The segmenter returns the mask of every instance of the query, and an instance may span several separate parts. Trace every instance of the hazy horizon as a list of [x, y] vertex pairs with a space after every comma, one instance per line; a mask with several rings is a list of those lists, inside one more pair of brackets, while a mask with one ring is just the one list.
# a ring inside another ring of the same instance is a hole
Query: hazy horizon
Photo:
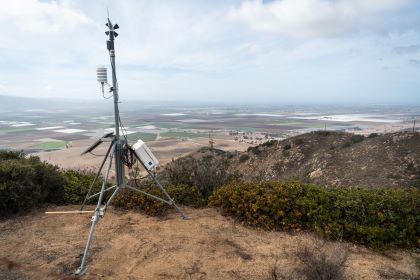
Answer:
[[[271, 102], [262, 100], [258, 101], [240, 100], [235, 101], [203, 100], [174, 100], [152, 99], [129, 98], [125, 98], [123, 93], [120, 93], [119, 103], [135, 102], [135, 103], [140, 105], [143, 103], [146, 105], [150, 105], [160, 103], [162, 106], [167, 105], [171, 105], [182, 106], [180, 105], [193, 106], [207, 105], [216, 106], [259, 106], [263, 107], [278, 106], [315, 106], [326, 107], [330, 106], [349, 107], [382, 107], [419, 107], [420, 110], [420, 103], [404, 102], [406, 103], [388, 102], [356, 102], [334, 101], [334, 100], [318, 102], [313, 101], [313, 102], [303, 100], [290, 102], [272, 101]], [[80, 97], [69, 97], [31, 96], [15, 96], [4, 94], [0, 94], [0, 99], [16, 98], [19, 100], [24, 100], [49, 101], [61, 103], [62, 102], [68, 102], [81, 103], [86, 102], [90, 104], [95, 103], [102, 106], [108, 106], [111, 111], [113, 108], [113, 99], [104, 100], [100, 93], [86, 98]], [[142, 110], [140, 106], [138, 110]], [[9, 106], [6, 103], [5, 106]]]

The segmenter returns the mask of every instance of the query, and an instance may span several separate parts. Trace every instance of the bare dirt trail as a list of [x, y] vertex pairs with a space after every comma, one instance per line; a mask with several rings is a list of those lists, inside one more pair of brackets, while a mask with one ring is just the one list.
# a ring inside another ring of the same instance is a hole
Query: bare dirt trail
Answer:
[[[87, 272], [81, 279], [268, 279], [272, 279], [270, 274], [276, 263], [278, 271], [290, 271], [300, 265], [295, 253], [303, 246], [313, 243], [315, 238], [311, 234], [303, 233], [270, 232], [244, 227], [230, 218], [221, 216], [216, 209], [186, 209], [187, 214], [191, 216], [192, 220], [184, 221], [174, 212], [163, 218], [150, 217], [140, 213], [119, 211], [111, 208], [99, 223], [96, 230]], [[77, 268], [86, 240], [90, 224], [90, 215], [46, 215], [41, 210], [19, 217], [0, 221], [0, 279], [77, 279], [71, 273]], [[416, 256], [414, 252], [398, 251], [390, 253], [386, 256], [355, 245], [350, 245], [350, 252], [346, 274], [356, 279], [380, 279], [378, 271], [392, 268], [399, 271], [410, 273], [416, 272]], [[48, 211], [75, 210], [78, 206], [66, 206], [62, 207], [49, 207]]]

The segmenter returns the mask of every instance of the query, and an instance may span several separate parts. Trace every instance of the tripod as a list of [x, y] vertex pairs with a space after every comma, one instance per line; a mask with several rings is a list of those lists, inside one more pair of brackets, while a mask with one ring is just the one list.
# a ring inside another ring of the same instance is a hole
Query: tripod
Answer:
[[[180, 213], [183, 219], [189, 219], [176, 204], [156, 177], [144, 164], [136, 154], [134, 153], [138, 161], [145, 169], [150, 177], [156, 184], [164, 194], [165, 198], [158, 197], [140, 189], [129, 185], [124, 182], [124, 170], [123, 157], [130, 149], [125, 139], [120, 139], [120, 132], [121, 122], [119, 114], [118, 101], [118, 85], [116, 77], [115, 60], [114, 38], [119, 35], [114, 30], [119, 28], [117, 24], [113, 26], [108, 17], [107, 25], [109, 30], [105, 33], [110, 37], [106, 44], [109, 51], [112, 70], [112, 76], [113, 84], [110, 90], [113, 94], [114, 102], [115, 128], [115, 133], [108, 133], [98, 140], [81, 154], [82, 155], [92, 151], [103, 142], [110, 142], [110, 145], [100, 166], [90, 186], [87, 194], [79, 212], [81, 213], [87, 201], [92, 198], [99, 197], [96, 206], [91, 222], [91, 227], [89, 233], [87, 243], [83, 255], [80, 266], [75, 273], [78, 275], [83, 275], [86, 269], [86, 265], [88, 254], [92, 241], [95, 227], [100, 218], [104, 217], [105, 212], [117, 193], [126, 188], [135, 191], [172, 206]], [[91, 195], [94, 185], [100, 176], [103, 168], [108, 160], [108, 164], [100, 191]], [[115, 162], [116, 184], [109, 187], [107, 185], [109, 175], [113, 162]], [[105, 202], [104, 194], [109, 191], [113, 191], [110, 197]], [[102, 80], [102, 90], [104, 85]]]

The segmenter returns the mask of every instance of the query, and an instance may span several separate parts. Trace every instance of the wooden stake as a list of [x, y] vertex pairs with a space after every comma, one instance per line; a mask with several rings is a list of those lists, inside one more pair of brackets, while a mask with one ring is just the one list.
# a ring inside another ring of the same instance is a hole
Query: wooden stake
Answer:
[[80, 211], [76, 210], [74, 211], [55, 211], [45, 212], [45, 214], [80, 214], [89, 213], [93, 213], [96, 211]]

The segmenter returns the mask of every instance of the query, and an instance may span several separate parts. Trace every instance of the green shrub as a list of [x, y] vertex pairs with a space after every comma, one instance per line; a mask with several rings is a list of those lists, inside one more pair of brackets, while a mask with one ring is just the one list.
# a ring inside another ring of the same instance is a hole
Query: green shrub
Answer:
[[[63, 185], [64, 191], [63, 199], [66, 204], [79, 204], [83, 203], [89, 188], [96, 174], [87, 170], [66, 170], [62, 172], [65, 179], [65, 184]], [[99, 178], [95, 183], [90, 194], [94, 194], [100, 191], [102, 184], [102, 178]], [[108, 191], [105, 196], [105, 199], [109, 197], [110, 193]], [[111, 186], [108, 183], [106, 187]]]
[[262, 147], [270, 147], [275, 145], [276, 143], [277, 145], [277, 141], [275, 140], [269, 140], [271, 141], [267, 141], [261, 144]]
[[239, 161], [242, 162], [244, 162], [248, 160], [249, 160], [250, 156], [247, 154], [243, 154], [239, 157]]
[[6, 160], [13, 159], [17, 160], [26, 158], [25, 157], [25, 153], [24, 155], [23, 151], [16, 151], [0, 150], [0, 160]]
[[349, 147], [354, 144], [362, 142], [365, 138], [363, 135], [354, 134], [356, 135], [352, 135], [349, 140], [344, 143], [343, 147]]
[[420, 211], [418, 204], [420, 200], [420, 191], [414, 188], [406, 189], [379, 189], [371, 190], [360, 188], [337, 188], [331, 189], [319, 186], [294, 182], [265, 182], [259, 184], [232, 182], [216, 190], [209, 200], [210, 205], [221, 207], [224, 213], [233, 215], [252, 225], [268, 229], [292, 229], [297, 228], [313, 230], [319, 234], [334, 239], [343, 239], [360, 243], [376, 248], [397, 247], [413, 247], [417, 245], [417, 239], [419, 235]]
[[20, 152], [14, 152], [0, 151], [0, 216], [21, 212], [43, 203], [63, 203], [63, 186], [65, 181], [58, 168], [58, 167], [41, 161], [38, 157], [33, 156], [26, 158], [24, 154]]
[[247, 152], [251, 152], [255, 154], [256, 155], [262, 154], [261, 153], [261, 151], [260, 146], [250, 146], [249, 148], [248, 146]]
[[265, 152], [265, 148], [268, 147], [274, 146], [279, 141], [273, 140], [269, 140], [271, 141], [267, 141], [261, 144], [256, 146], [252, 146], [248, 147], [247, 151], [248, 153], [251, 152], [255, 154], [256, 155], [260, 155], [264, 150]]
[[[37, 157], [34, 156], [26, 157], [24, 153], [11, 151], [0, 151], [0, 216], [21, 213], [46, 203], [63, 204], [78, 204], [82, 203], [86, 195], [88, 189], [95, 175], [89, 171], [61, 170], [58, 167], [42, 161]], [[94, 185], [93, 192], [98, 192], [101, 185], [101, 180], [97, 180], [99, 181]]]
[[288, 150], [292, 148], [290, 147], [292, 147], [290, 143], [288, 143], [283, 146], [283, 150]]
[[354, 144], [361, 142], [365, 139], [365, 136], [357, 134], [353, 135], [350, 137], [350, 141], [353, 145]]
[[418, 175], [414, 177], [410, 182], [410, 186], [414, 187], [420, 190], [420, 175]]
[[298, 146], [303, 144], [304, 142], [305, 141], [301, 138], [296, 138], [298, 139], [294, 139], [294, 144]]
[[323, 136], [328, 136], [333, 134], [334, 133], [336, 132], [324, 130], [318, 130], [316, 131], [311, 132], [316, 135]]
[[[156, 216], [163, 215], [170, 207], [169, 205], [132, 190], [126, 189], [115, 197], [113, 204], [117, 207], [125, 209], [133, 209], [142, 211], [149, 215]], [[185, 185], [174, 185], [164, 188], [168, 193], [177, 203], [198, 208], [206, 206], [207, 202], [206, 198], [201, 193], [197, 188]], [[166, 198], [159, 188], [146, 185], [143, 185], [139, 188], [153, 195], [166, 199]]]
[[186, 157], [173, 161], [167, 165], [163, 173], [163, 177], [166, 177], [167, 185], [186, 185], [190, 187], [195, 186], [205, 198], [209, 197], [213, 192], [214, 189], [234, 179], [238, 179], [238, 175], [228, 173], [228, 167], [229, 163], [227, 158], [220, 156], [214, 156], [211, 154], [207, 154], [200, 158]]
[[174, 160], [166, 166], [165, 170], [164, 170], [167, 181], [171, 184], [175, 184], [175, 185], [179, 184], [192, 185], [194, 184], [193, 179], [193, 168], [197, 160], [190, 156], [185, 157]]
[[368, 138], [374, 138], [378, 136], [378, 133], [372, 133], [368, 135]]
[[227, 153], [226, 151], [226, 156], [228, 159], [232, 159], [235, 155], [234, 153], [228, 151]]

